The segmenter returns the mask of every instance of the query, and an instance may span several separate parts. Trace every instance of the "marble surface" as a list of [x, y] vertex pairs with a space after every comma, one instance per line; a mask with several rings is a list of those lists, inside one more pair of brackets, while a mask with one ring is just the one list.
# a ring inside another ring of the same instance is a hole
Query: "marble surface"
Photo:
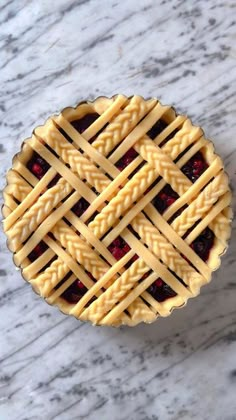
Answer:
[[[174, 104], [180, 112], [188, 113], [195, 123], [203, 126], [207, 135], [215, 140], [216, 149], [222, 156], [234, 188], [236, 179], [236, 24], [235, 20], [236, 4], [231, 0], [169, 0], [110, 0], [56, 0], [54, 7], [49, 0], [0, 0], [0, 159], [1, 189], [4, 185], [4, 174], [11, 165], [11, 158], [18, 150], [23, 139], [31, 134], [33, 127], [43, 123], [48, 115], [80, 100], [104, 94], [109, 95], [119, 92], [160, 97], [163, 102]], [[203, 289], [201, 297], [189, 302], [187, 307], [149, 326], [142, 325], [133, 329], [96, 328], [64, 316], [35, 295], [15, 269], [1, 232], [0, 276], [0, 420], [71, 420], [80, 419], [103, 420], [190, 420], [236, 420], [236, 237], [234, 224], [231, 246], [211, 284]]]

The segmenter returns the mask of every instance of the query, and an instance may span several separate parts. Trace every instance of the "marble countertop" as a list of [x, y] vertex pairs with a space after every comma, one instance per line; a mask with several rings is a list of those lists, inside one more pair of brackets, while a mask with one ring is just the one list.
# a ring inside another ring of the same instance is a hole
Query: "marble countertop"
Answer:
[[[203, 126], [207, 135], [215, 141], [217, 152], [222, 155], [234, 188], [236, 180], [236, 23], [235, 18], [236, 6], [234, 1], [206, 0], [125, 0], [56, 0], [54, 7], [49, 0], [1, 0], [0, 5], [0, 159], [1, 189], [6, 171], [11, 165], [11, 158], [18, 150], [23, 139], [30, 135], [34, 126], [42, 124], [50, 114], [83, 99], [122, 92], [129, 95], [135, 93], [148, 97], [152, 95], [176, 106], [179, 112], [188, 113], [195, 123]], [[118, 329], [96, 328], [65, 316], [35, 295], [13, 266], [11, 254], [7, 250], [4, 237], [1, 232], [0, 275], [0, 420], [73, 420], [77, 419], [106, 420], [236, 420], [236, 238], [234, 225], [231, 246], [211, 284], [204, 288], [200, 297], [190, 301], [187, 307], [152, 325]]]

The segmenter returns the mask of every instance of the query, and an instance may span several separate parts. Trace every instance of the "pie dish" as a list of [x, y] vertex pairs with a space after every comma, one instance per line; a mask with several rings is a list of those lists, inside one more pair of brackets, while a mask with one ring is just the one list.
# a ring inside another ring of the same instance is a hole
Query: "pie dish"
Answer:
[[225, 252], [230, 234], [231, 212], [230, 206], [231, 198], [227, 176], [224, 170], [222, 160], [215, 153], [213, 144], [205, 138], [202, 129], [193, 125], [186, 116], [178, 115], [172, 107], [163, 105], [155, 98], [146, 100], [139, 96], [117, 95], [111, 98], [102, 97], [63, 110], [60, 114], [50, 117], [44, 125], [36, 128], [30, 138], [24, 141], [20, 152], [14, 157], [12, 167], [7, 174], [7, 184], [4, 190], [4, 229], [15, 264], [21, 268], [22, 275], [49, 304], [56, 305], [65, 313], [94, 324], [118, 326], [122, 324], [133, 326], [141, 322], [150, 323], [160, 316], [168, 316], [174, 308], [183, 307], [189, 298], [197, 296], [201, 287], [210, 281], [212, 272], [219, 267], [221, 255]]

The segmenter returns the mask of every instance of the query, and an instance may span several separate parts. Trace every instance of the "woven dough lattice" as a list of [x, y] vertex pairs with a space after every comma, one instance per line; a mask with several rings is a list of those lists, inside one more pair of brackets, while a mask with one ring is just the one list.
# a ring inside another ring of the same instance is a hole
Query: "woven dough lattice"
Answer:
[[[58, 305], [61, 310], [82, 320], [102, 325], [135, 325], [143, 321], [149, 323], [159, 316], [168, 316], [173, 308], [183, 306], [189, 298], [199, 294], [200, 287], [210, 281], [211, 272], [219, 266], [221, 254], [225, 251], [230, 231], [230, 195], [227, 176], [224, 172], [221, 159], [215, 154], [212, 143], [206, 140], [201, 129], [192, 125], [191, 121], [184, 116], [177, 116], [172, 107], [162, 105], [155, 99], [145, 100], [137, 95], [130, 98], [118, 94], [112, 98], [101, 97], [92, 102], [81, 103], [75, 108], [65, 108], [60, 115], [51, 117], [44, 126], [36, 128], [31, 138], [24, 141], [21, 152], [13, 159], [13, 166], [7, 175], [7, 185], [4, 191], [4, 226], [10, 250], [14, 253], [14, 263], [22, 269], [22, 275], [48, 303]], [[205, 262], [191, 245], [207, 227], [211, 230], [215, 241]], [[198, 152], [202, 154], [207, 165], [200, 177], [194, 182], [181, 170]], [[168, 185], [176, 196], [162, 212], [154, 204], [155, 198]], [[174, 293], [166, 299], [156, 299], [150, 288], [159, 279]], [[78, 279], [84, 288], [79, 300], [74, 302], [68, 301], [65, 296]], [[118, 260], [110, 250], [117, 238], [126, 246], [126, 251]], [[90, 115], [91, 120], [83, 131], [76, 130], [76, 122], [80, 121]], [[133, 156], [120, 170], [119, 164], [131, 149]], [[74, 210], [79, 203], [86, 203], [80, 214]], [[40, 159], [42, 163], [38, 178], [34, 172]], [[44, 249], [34, 258], [39, 247]], [[32, 164], [34, 154], [39, 161]], [[152, 135], [159, 123], [159, 131]]]

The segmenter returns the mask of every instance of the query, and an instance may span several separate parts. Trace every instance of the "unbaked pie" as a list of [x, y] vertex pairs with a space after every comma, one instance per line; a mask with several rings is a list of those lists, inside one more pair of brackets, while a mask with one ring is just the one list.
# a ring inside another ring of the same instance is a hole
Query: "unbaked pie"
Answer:
[[225, 252], [230, 232], [231, 212], [230, 208], [231, 194], [221, 158], [215, 154], [213, 144], [205, 138], [201, 128], [194, 126], [186, 116], [178, 115], [171, 106], [164, 106], [156, 99], [145, 100], [141, 97], [117, 95], [111, 98], [101, 97], [92, 102], [83, 102], [74, 108], [66, 108], [58, 115], [53, 116], [42, 126], [36, 128], [31, 138], [25, 140], [19, 154], [14, 157], [12, 169], [7, 173], [7, 185], [4, 191], [4, 230], [8, 239], [8, 247], [14, 254], [14, 263], [21, 268], [23, 276], [49, 304], [57, 305], [63, 312], [94, 324], [116, 326], [123, 324], [132, 326], [142, 322], [151, 323], [159, 316], [168, 316], [174, 307], [182, 307], [189, 298], [198, 296], [201, 286], [210, 281], [212, 271], [219, 267], [221, 254]]

